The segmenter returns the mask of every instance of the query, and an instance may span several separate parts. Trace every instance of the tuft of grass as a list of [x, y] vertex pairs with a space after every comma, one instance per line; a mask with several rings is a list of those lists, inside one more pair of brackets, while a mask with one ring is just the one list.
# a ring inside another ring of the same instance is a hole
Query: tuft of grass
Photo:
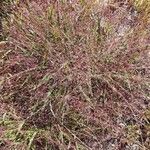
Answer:
[[[0, 42], [0, 103], [2, 106], [0, 116], [0, 127], [1, 139], [0, 148], [5, 147], [9, 149], [36, 149], [69, 150], [73, 149], [78, 150], [106, 150], [115, 147], [115, 149], [133, 149], [135, 144], [142, 149], [148, 148], [149, 133], [149, 87], [150, 83], [149, 68], [149, 24], [148, 9], [146, 1], [141, 4], [139, 1], [131, 2], [119, 2], [114, 0], [106, 2], [92, 0], [58, 1], [41, 0], [37, 1], [32, 1], [11, 3], [12, 8], [10, 17], [4, 27], [7, 32], [7, 41]], [[140, 9], [146, 10], [144, 14]]]

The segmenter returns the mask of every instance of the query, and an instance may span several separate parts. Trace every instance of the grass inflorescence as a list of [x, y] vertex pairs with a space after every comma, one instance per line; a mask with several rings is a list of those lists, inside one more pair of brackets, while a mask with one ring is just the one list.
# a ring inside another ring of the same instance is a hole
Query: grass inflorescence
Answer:
[[[113, 0], [109, 1], [83, 0], [75, 0], [71, 1], [63, 0], [58, 1], [42, 0], [32, 1], [15, 1], [10, 3], [7, 7], [11, 8], [8, 19], [3, 23], [3, 34], [8, 36], [0, 42], [0, 120], [0, 148], [10, 149], [61, 150], [107, 150], [114, 149], [121, 150], [133, 149], [136, 147], [140, 149], [149, 149], [149, 125], [150, 121], [149, 98], [150, 98], [149, 91], [150, 80], [149, 71], [149, 14], [148, 3], [145, 4], [138, 1], [121, 1]], [[145, 15], [142, 10], [145, 10]]]

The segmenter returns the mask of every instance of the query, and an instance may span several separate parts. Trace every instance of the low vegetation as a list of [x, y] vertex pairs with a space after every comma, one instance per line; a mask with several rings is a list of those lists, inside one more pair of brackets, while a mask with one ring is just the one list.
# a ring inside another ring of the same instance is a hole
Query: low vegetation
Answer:
[[33, 0], [29, 1], [11, 1], [4, 4], [7, 16], [3, 21], [3, 32], [0, 44], [0, 149], [11, 150], [78, 150], [145, 150], [150, 149], [150, 106], [149, 102], [150, 96], [150, 91], [149, 44], [150, 39], [149, 35], [150, 19], [149, 1], [128, 1], [112, 0], [108, 2], [103, 0], [57, 0]]

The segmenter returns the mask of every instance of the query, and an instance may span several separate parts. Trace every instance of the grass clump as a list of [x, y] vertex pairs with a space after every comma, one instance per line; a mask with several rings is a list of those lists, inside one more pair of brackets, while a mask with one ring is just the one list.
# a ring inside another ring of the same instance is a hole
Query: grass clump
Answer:
[[[64, 150], [68, 149], [85, 150], [96, 150], [119, 149], [132, 149], [135, 144], [140, 148], [147, 148], [149, 119], [146, 114], [149, 110], [149, 43], [148, 45], [149, 37], [149, 21], [148, 14], [144, 16], [132, 2], [122, 2], [114, 1], [106, 2], [90, 0], [88, 1], [79, 0], [71, 1], [51, 1], [47, 0], [41, 1], [34, 1], [30, 1], [13, 3], [10, 19], [6, 25], [8, 34], [7, 41], [3, 41], [0, 45], [1, 66], [0, 67], [0, 102], [2, 106], [2, 119], [0, 127], [5, 144], [0, 144], [0, 146], [18, 149], [43, 149]], [[5, 111], [9, 117], [5, 121], [4, 117]], [[12, 122], [11, 127], [8, 122]], [[134, 135], [133, 130], [136, 130]]]

